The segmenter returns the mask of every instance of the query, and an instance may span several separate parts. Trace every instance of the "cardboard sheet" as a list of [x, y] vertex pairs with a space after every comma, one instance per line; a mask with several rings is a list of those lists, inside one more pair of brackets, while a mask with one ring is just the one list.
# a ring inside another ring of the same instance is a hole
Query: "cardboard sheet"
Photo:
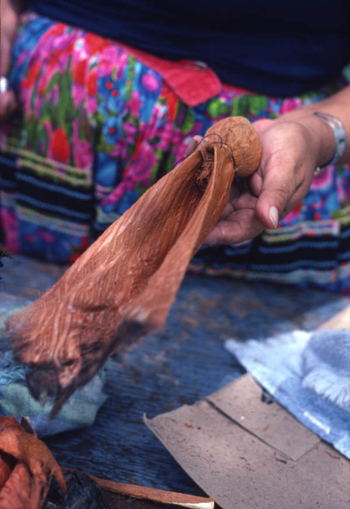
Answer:
[[[278, 404], [266, 402], [265, 404], [254, 404], [248, 405], [247, 401], [257, 401], [262, 400], [262, 392], [261, 388], [254, 380], [251, 376], [243, 376], [233, 383], [208, 397], [208, 401], [210, 402], [234, 421], [269, 445], [273, 447], [290, 459], [297, 460], [321, 440], [304, 426]], [[293, 436], [293, 440], [289, 439]]]
[[245, 375], [224, 388], [192, 406], [184, 406], [176, 410], [149, 420], [145, 418], [146, 423], [190, 476], [224, 509], [350, 509], [350, 462], [305, 428], [276, 403], [267, 404], [262, 397], [262, 390], [249, 375]]

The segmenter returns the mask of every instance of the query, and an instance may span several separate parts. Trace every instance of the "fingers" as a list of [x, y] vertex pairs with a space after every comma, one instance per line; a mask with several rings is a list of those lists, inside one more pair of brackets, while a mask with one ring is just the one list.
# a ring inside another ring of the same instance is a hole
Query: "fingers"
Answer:
[[[295, 190], [301, 186], [302, 182], [298, 183], [296, 180], [297, 172], [294, 163], [289, 163], [285, 161], [278, 161], [273, 165], [265, 165], [269, 170], [265, 172], [256, 208], [256, 215], [263, 225], [268, 228], [277, 228], [278, 223], [280, 218], [285, 215]], [[254, 185], [258, 186], [257, 181]]]
[[231, 203], [227, 206], [221, 219], [212, 231], [208, 236], [205, 242], [207, 245], [220, 244], [235, 244], [243, 242], [252, 238], [260, 234], [264, 229], [264, 227], [256, 216], [255, 212], [256, 198], [247, 194], [244, 194], [238, 199]]
[[257, 236], [264, 230], [264, 226], [257, 220], [253, 210], [245, 211], [241, 210], [236, 212], [236, 215], [234, 219], [223, 220], [219, 222], [208, 236], [205, 243], [210, 246], [216, 244], [226, 244], [224, 245], [238, 244], [251, 239]]
[[187, 156], [192, 153], [200, 142], [202, 141], [203, 137], [197, 135], [192, 138], [190, 143], [187, 149], [186, 154]]
[[260, 196], [263, 186], [263, 179], [261, 173], [257, 172], [255, 172], [250, 178], [249, 183], [249, 187], [252, 194], [257, 197]]

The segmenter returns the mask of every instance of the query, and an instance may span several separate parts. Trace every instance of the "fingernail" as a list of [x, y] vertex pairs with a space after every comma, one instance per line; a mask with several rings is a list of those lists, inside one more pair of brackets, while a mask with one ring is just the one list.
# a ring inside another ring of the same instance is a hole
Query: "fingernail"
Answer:
[[279, 217], [278, 211], [276, 207], [275, 206], [271, 206], [273, 207], [270, 207], [269, 214], [270, 221], [272, 222], [274, 228], [276, 229], [278, 225]]

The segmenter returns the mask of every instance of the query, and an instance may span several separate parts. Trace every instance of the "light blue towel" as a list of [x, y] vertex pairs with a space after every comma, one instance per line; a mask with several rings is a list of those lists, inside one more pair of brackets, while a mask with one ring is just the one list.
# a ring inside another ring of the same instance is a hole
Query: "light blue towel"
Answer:
[[255, 339], [243, 342], [232, 339], [226, 341], [225, 346], [257, 381], [282, 405], [301, 422], [324, 440], [332, 444], [343, 455], [350, 459], [350, 331], [323, 330], [312, 334], [304, 331], [295, 331], [262, 341]]
[[19, 421], [22, 416], [29, 417], [39, 437], [51, 435], [92, 425], [95, 420], [98, 411], [108, 397], [102, 391], [105, 378], [103, 369], [84, 387], [75, 391], [64, 405], [55, 419], [50, 419], [49, 415], [52, 407], [49, 403], [42, 405], [31, 396], [26, 381], [26, 368], [21, 364], [15, 361], [10, 346], [6, 340], [6, 333], [4, 329], [4, 324], [9, 317], [15, 314], [25, 307], [16, 305], [14, 300], [9, 299], [7, 304], [0, 304], [0, 415], [14, 415]]

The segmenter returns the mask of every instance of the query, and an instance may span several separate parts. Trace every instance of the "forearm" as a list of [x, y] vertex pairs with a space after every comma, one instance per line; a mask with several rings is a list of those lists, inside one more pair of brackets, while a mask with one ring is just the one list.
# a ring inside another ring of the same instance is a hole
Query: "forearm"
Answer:
[[26, 1], [16, 0], [1, 0], [0, 4], [1, 24], [1, 36], [9, 38], [12, 41], [15, 35], [18, 24], [18, 18], [20, 14], [23, 10], [25, 6]]
[[17, 0], [0, 0], [0, 11], [1, 33], [0, 62], [0, 76], [6, 76], [10, 63], [11, 45], [16, 34], [19, 20], [19, 15], [25, 7], [25, 1]]
[[12, 43], [16, 35], [19, 21], [19, 16], [25, 7], [26, 2], [19, 0], [0, 0], [0, 21], [1, 25], [0, 36], [0, 74], [1, 82], [0, 105], [0, 123], [5, 122], [8, 120], [15, 110], [17, 106], [16, 98], [13, 90], [9, 89], [8, 90], [6, 78], [10, 67], [11, 55], [11, 49]]
[[323, 120], [313, 114], [315, 111], [326, 113], [332, 115], [341, 121], [344, 127], [348, 139], [346, 150], [340, 162], [350, 164], [350, 85], [341, 91], [325, 100], [301, 107], [280, 117], [277, 122], [297, 122], [308, 128], [315, 140], [315, 144], [318, 150], [318, 165], [323, 165], [329, 161], [334, 151], [334, 137], [333, 132], [329, 125]]

